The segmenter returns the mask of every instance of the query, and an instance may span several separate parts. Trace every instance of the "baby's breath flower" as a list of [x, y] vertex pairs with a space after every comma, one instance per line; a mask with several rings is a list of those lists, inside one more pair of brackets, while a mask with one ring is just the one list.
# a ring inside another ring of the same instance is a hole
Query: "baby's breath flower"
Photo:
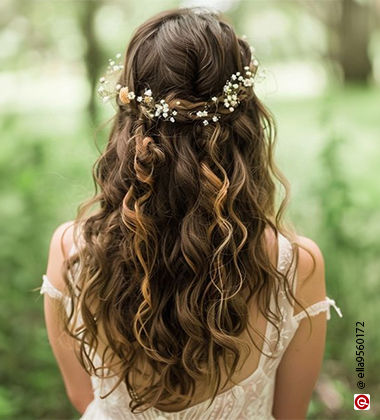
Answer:
[[[108, 102], [112, 97], [117, 96], [122, 104], [127, 105], [136, 100], [135, 106], [141, 107], [145, 115], [154, 118], [162, 118], [173, 123], [177, 120], [173, 117], [178, 114], [177, 110], [171, 108], [164, 98], [154, 98], [150, 88], [146, 88], [143, 93], [137, 96], [134, 91], [129, 91], [128, 86], [122, 86], [120, 83], [114, 84], [116, 72], [124, 68], [123, 64], [118, 61], [121, 57], [121, 53], [117, 53], [114, 60], [108, 58], [108, 65], [105, 77], [101, 77], [99, 80], [102, 85], [98, 88], [98, 92], [103, 102]], [[225, 82], [222, 93], [218, 96], [214, 96], [205, 103], [204, 109], [194, 112], [196, 116], [201, 119], [204, 126], [207, 126], [211, 121], [216, 122], [221, 119], [221, 114], [215, 114], [208, 120], [211, 104], [213, 109], [218, 108], [219, 102], [224, 104], [225, 108], [233, 112], [240, 103], [241, 87], [252, 87], [256, 79], [254, 79], [255, 74], [252, 73], [251, 69], [258, 66], [258, 60], [253, 56], [254, 48], [251, 47], [252, 56], [250, 65], [244, 66], [244, 71], [243, 76], [239, 71], [231, 75], [229, 79]], [[182, 101], [176, 100], [175, 104], [180, 105]], [[193, 111], [189, 111], [189, 115], [193, 115]]]

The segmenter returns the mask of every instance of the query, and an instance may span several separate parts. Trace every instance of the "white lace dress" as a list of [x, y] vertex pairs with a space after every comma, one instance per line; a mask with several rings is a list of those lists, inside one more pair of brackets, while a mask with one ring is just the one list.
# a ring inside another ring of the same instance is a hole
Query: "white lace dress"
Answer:
[[[272, 412], [276, 370], [286, 349], [295, 333], [300, 322], [306, 315], [304, 311], [293, 316], [293, 309], [282, 290], [279, 297], [279, 302], [284, 318], [280, 326], [280, 340], [276, 350], [274, 351], [274, 345], [277, 339], [277, 331], [271, 323], [267, 322], [265, 337], [269, 339], [263, 345], [264, 353], [276, 355], [274, 359], [261, 354], [257, 369], [248, 377], [237, 385], [217, 396], [211, 406], [207, 408], [208, 400], [181, 411], [168, 413], [154, 408], [149, 409], [141, 414], [131, 414], [129, 407], [130, 398], [124, 383], [122, 383], [107, 397], [101, 400], [100, 396], [108, 392], [116, 382], [115, 378], [101, 379], [95, 376], [91, 377], [94, 394], [94, 399], [88, 406], [80, 420], [125, 420], [129, 419], [160, 420], [200, 420], [267, 420], [274, 419]], [[279, 239], [278, 269], [285, 272], [291, 260], [292, 250], [290, 243], [285, 236], [279, 234]], [[342, 313], [333, 300], [328, 297], [316, 303], [306, 308], [311, 316], [316, 315], [323, 311], [327, 311], [327, 319], [330, 319], [330, 306], [334, 307], [340, 317], [342, 317]], [[45, 273], [40, 293], [46, 293], [53, 298], [63, 299], [68, 310], [71, 301], [52, 285]], [[100, 365], [99, 357], [95, 356], [94, 365]], [[274, 300], [272, 297], [271, 306], [275, 312]], [[294, 281], [293, 292], [296, 285]], [[70, 252], [74, 251], [73, 247]]]

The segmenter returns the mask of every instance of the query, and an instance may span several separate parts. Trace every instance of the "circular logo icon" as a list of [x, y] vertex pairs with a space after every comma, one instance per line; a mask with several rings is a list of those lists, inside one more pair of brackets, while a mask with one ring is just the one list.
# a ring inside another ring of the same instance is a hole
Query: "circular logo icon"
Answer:
[[369, 409], [370, 401], [369, 394], [355, 394], [354, 397], [354, 408], [357, 410], [367, 410]]

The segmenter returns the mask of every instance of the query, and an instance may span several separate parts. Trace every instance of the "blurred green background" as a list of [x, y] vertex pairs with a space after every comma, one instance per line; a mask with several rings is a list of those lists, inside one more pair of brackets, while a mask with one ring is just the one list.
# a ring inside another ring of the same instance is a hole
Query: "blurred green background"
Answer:
[[[206, 2], [165, 0], [83, 1], [21, 1], [3, 0], [0, 4], [0, 104], [1, 114], [0, 178], [1, 192], [0, 225], [1, 235], [0, 260], [2, 279], [0, 294], [0, 419], [66, 419], [79, 417], [68, 401], [57, 366], [48, 343], [43, 318], [43, 299], [34, 288], [40, 285], [46, 266], [49, 240], [54, 229], [62, 222], [73, 219], [80, 202], [93, 194], [91, 167], [107, 137], [109, 126], [103, 124], [113, 115], [112, 107], [99, 104], [96, 97], [97, 80], [105, 71], [107, 59], [124, 50], [134, 28], [156, 12], [178, 6], [208, 5], [223, 11], [240, 35], [246, 34], [268, 76], [257, 87], [262, 99], [274, 113], [278, 126], [277, 162], [293, 186], [288, 214], [301, 234], [310, 237], [319, 244], [325, 256], [328, 295], [336, 300], [344, 315], [341, 320], [333, 310], [329, 323], [324, 365], [309, 408], [308, 419], [380, 419], [380, 335], [378, 330], [380, 285], [380, 184], [379, 180], [380, 148], [380, 1], [348, 0], [313, 1], [294, 0], [262, 1], [215, 0]], [[353, 393], [362, 393], [356, 388], [355, 321], [365, 321], [365, 392], [372, 395], [371, 410], [362, 413], [353, 409]]]

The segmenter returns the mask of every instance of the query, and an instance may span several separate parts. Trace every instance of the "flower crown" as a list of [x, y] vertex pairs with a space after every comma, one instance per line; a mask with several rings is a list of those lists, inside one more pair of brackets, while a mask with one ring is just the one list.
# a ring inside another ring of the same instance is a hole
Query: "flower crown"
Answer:
[[[157, 118], [174, 123], [178, 114], [181, 103], [180, 99], [174, 102], [174, 106], [170, 105], [163, 99], [154, 99], [151, 89], [147, 88], [139, 96], [134, 92], [129, 90], [128, 86], [123, 86], [115, 81], [120, 76], [120, 72], [125, 67], [119, 62], [117, 62], [113, 59], [109, 59], [106, 75], [99, 79], [101, 85], [98, 89], [98, 93], [104, 103], [117, 96], [121, 104], [127, 106], [133, 103], [140, 108], [143, 113], [153, 119]], [[212, 122], [217, 122], [223, 115], [234, 112], [241, 102], [242, 98], [247, 96], [247, 90], [252, 90], [254, 83], [258, 67], [258, 61], [254, 56], [254, 47], [251, 47], [252, 58], [249, 66], [244, 66], [244, 75], [237, 71], [227, 80], [219, 97], [214, 96], [208, 101], [204, 102], [203, 110], [193, 111], [188, 111], [188, 116], [193, 120], [201, 120], [205, 126]], [[121, 55], [119, 52], [116, 56], [116, 60], [120, 59]], [[219, 110], [220, 105], [222, 105], [222, 110]]]

